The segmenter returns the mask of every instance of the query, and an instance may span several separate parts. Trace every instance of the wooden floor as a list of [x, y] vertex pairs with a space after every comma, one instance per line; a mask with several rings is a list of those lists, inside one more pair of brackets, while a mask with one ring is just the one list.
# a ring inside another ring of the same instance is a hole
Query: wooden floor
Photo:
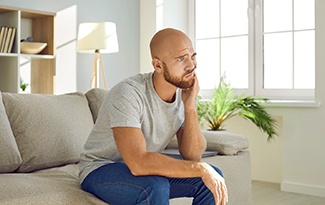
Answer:
[[269, 183], [256, 181], [253, 181], [252, 186], [252, 205], [325, 205], [325, 197], [320, 197], [305, 195], [297, 194], [286, 192], [284, 192], [280, 191], [280, 185], [278, 184]]

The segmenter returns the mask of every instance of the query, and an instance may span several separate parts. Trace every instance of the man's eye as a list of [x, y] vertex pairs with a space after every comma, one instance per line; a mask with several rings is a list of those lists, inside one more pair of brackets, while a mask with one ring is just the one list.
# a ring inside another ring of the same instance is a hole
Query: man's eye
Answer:
[[183, 61], [184, 59], [183, 55], [182, 57], [178, 57], [177, 60], [179, 62]]

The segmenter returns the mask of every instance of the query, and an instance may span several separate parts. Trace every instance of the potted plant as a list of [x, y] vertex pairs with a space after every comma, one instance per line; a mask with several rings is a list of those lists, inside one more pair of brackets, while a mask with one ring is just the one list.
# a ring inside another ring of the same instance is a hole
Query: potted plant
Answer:
[[27, 88], [29, 84], [25, 83], [21, 83], [20, 86], [20, 87], [23, 92], [27, 90], [25, 89]]
[[255, 124], [261, 131], [265, 132], [268, 136], [267, 141], [273, 139], [276, 134], [277, 124], [275, 120], [271, 116], [259, 102], [265, 102], [269, 99], [263, 98], [259, 98], [248, 96], [235, 96], [235, 89], [231, 88], [229, 84], [225, 82], [224, 76], [222, 77], [218, 86], [214, 91], [213, 96], [208, 100], [204, 100], [199, 95], [197, 110], [200, 123], [206, 121], [210, 129], [215, 131], [223, 129], [223, 123], [232, 117], [237, 115], [244, 118], [249, 120]]

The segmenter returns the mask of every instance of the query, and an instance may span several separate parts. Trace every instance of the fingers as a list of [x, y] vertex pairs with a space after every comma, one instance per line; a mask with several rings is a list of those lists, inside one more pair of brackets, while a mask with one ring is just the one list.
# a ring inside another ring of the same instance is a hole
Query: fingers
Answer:
[[223, 177], [215, 170], [209, 165], [205, 164], [207, 169], [207, 172], [205, 172], [209, 175], [206, 177], [202, 177], [203, 182], [204, 182], [207, 187], [212, 193], [214, 197], [215, 203], [217, 205], [225, 205], [228, 201], [228, 193], [225, 181]]
[[200, 89], [199, 86], [199, 83], [195, 72], [194, 75], [194, 84], [193, 86], [195, 89], [197, 93]]
[[219, 197], [219, 201], [222, 202], [219, 204], [223, 204], [224, 199], [223, 195], [224, 197], [224, 194], [222, 188], [222, 184], [219, 182], [217, 189]]
[[221, 185], [220, 183], [219, 190], [223, 197], [221, 199], [221, 203], [219, 204], [224, 205], [228, 202], [228, 193], [226, 185], [223, 183]]
[[214, 197], [215, 195], [214, 199], [215, 198], [216, 205], [225, 205], [228, 201], [228, 194], [226, 186], [223, 182], [215, 180], [218, 182], [216, 184], [217, 188], [216, 186], [216, 191]]
[[224, 203], [223, 204], [229, 203], [228, 202], [228, 192], [226, 186], [224, 186], [224, 196], [226, 196], [222, 199], [224, 199]]
[[221, 180], [214, 179], [212, 183], [213, 184], [212, 189], [210, 189], [213, 194], [215, 202], [216, 205], [226, 205], [226, 204], [228, 201], [228, 193], [227, 188], [224, 182], [225, 181], [219, 181]]
[[228, 201], [228, 193], [227, 188], [225, 182], [223, 178], [221, 180], [218, 176], [217, 178], [215, 178], [216, 183], [215, 192], [215, 201], [217, 205], [225, 205]]

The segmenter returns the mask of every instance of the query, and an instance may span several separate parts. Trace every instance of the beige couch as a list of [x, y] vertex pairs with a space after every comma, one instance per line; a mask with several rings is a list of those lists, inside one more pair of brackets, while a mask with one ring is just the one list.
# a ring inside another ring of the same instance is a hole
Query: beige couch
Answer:
[[[78, 179], [78, 165], [80, 153], [97, 116], [99, 107], [106, 91], [99, 89], [92, 89], [85, 94], [79, 93], [74, 93], [63, 95], [24, 94], [0, 93], [0, 205], [6, 204], [10, 205], [21, 204], [33, 205], [42, 204], [106, 204], [92, 195], [83, 191], [80, 187]], [[224, 133], [214, 139], [207, 139], [209, 149], [217, 151], [222, 154], [202, 159], [223, 169], [229, 191], [229, 205], [250, 205], [251, 189], [250, 164], [250, 156], [247, 150], [248, 144], [247, 139], [239, 135], [232, 138], [226, 137], [227, 133]], [[172, 199], [171, 204], [183, 205], [190, 204], [190, 199]], [[174, 148], [176, 142], [172, 142], [168, 148]]]

